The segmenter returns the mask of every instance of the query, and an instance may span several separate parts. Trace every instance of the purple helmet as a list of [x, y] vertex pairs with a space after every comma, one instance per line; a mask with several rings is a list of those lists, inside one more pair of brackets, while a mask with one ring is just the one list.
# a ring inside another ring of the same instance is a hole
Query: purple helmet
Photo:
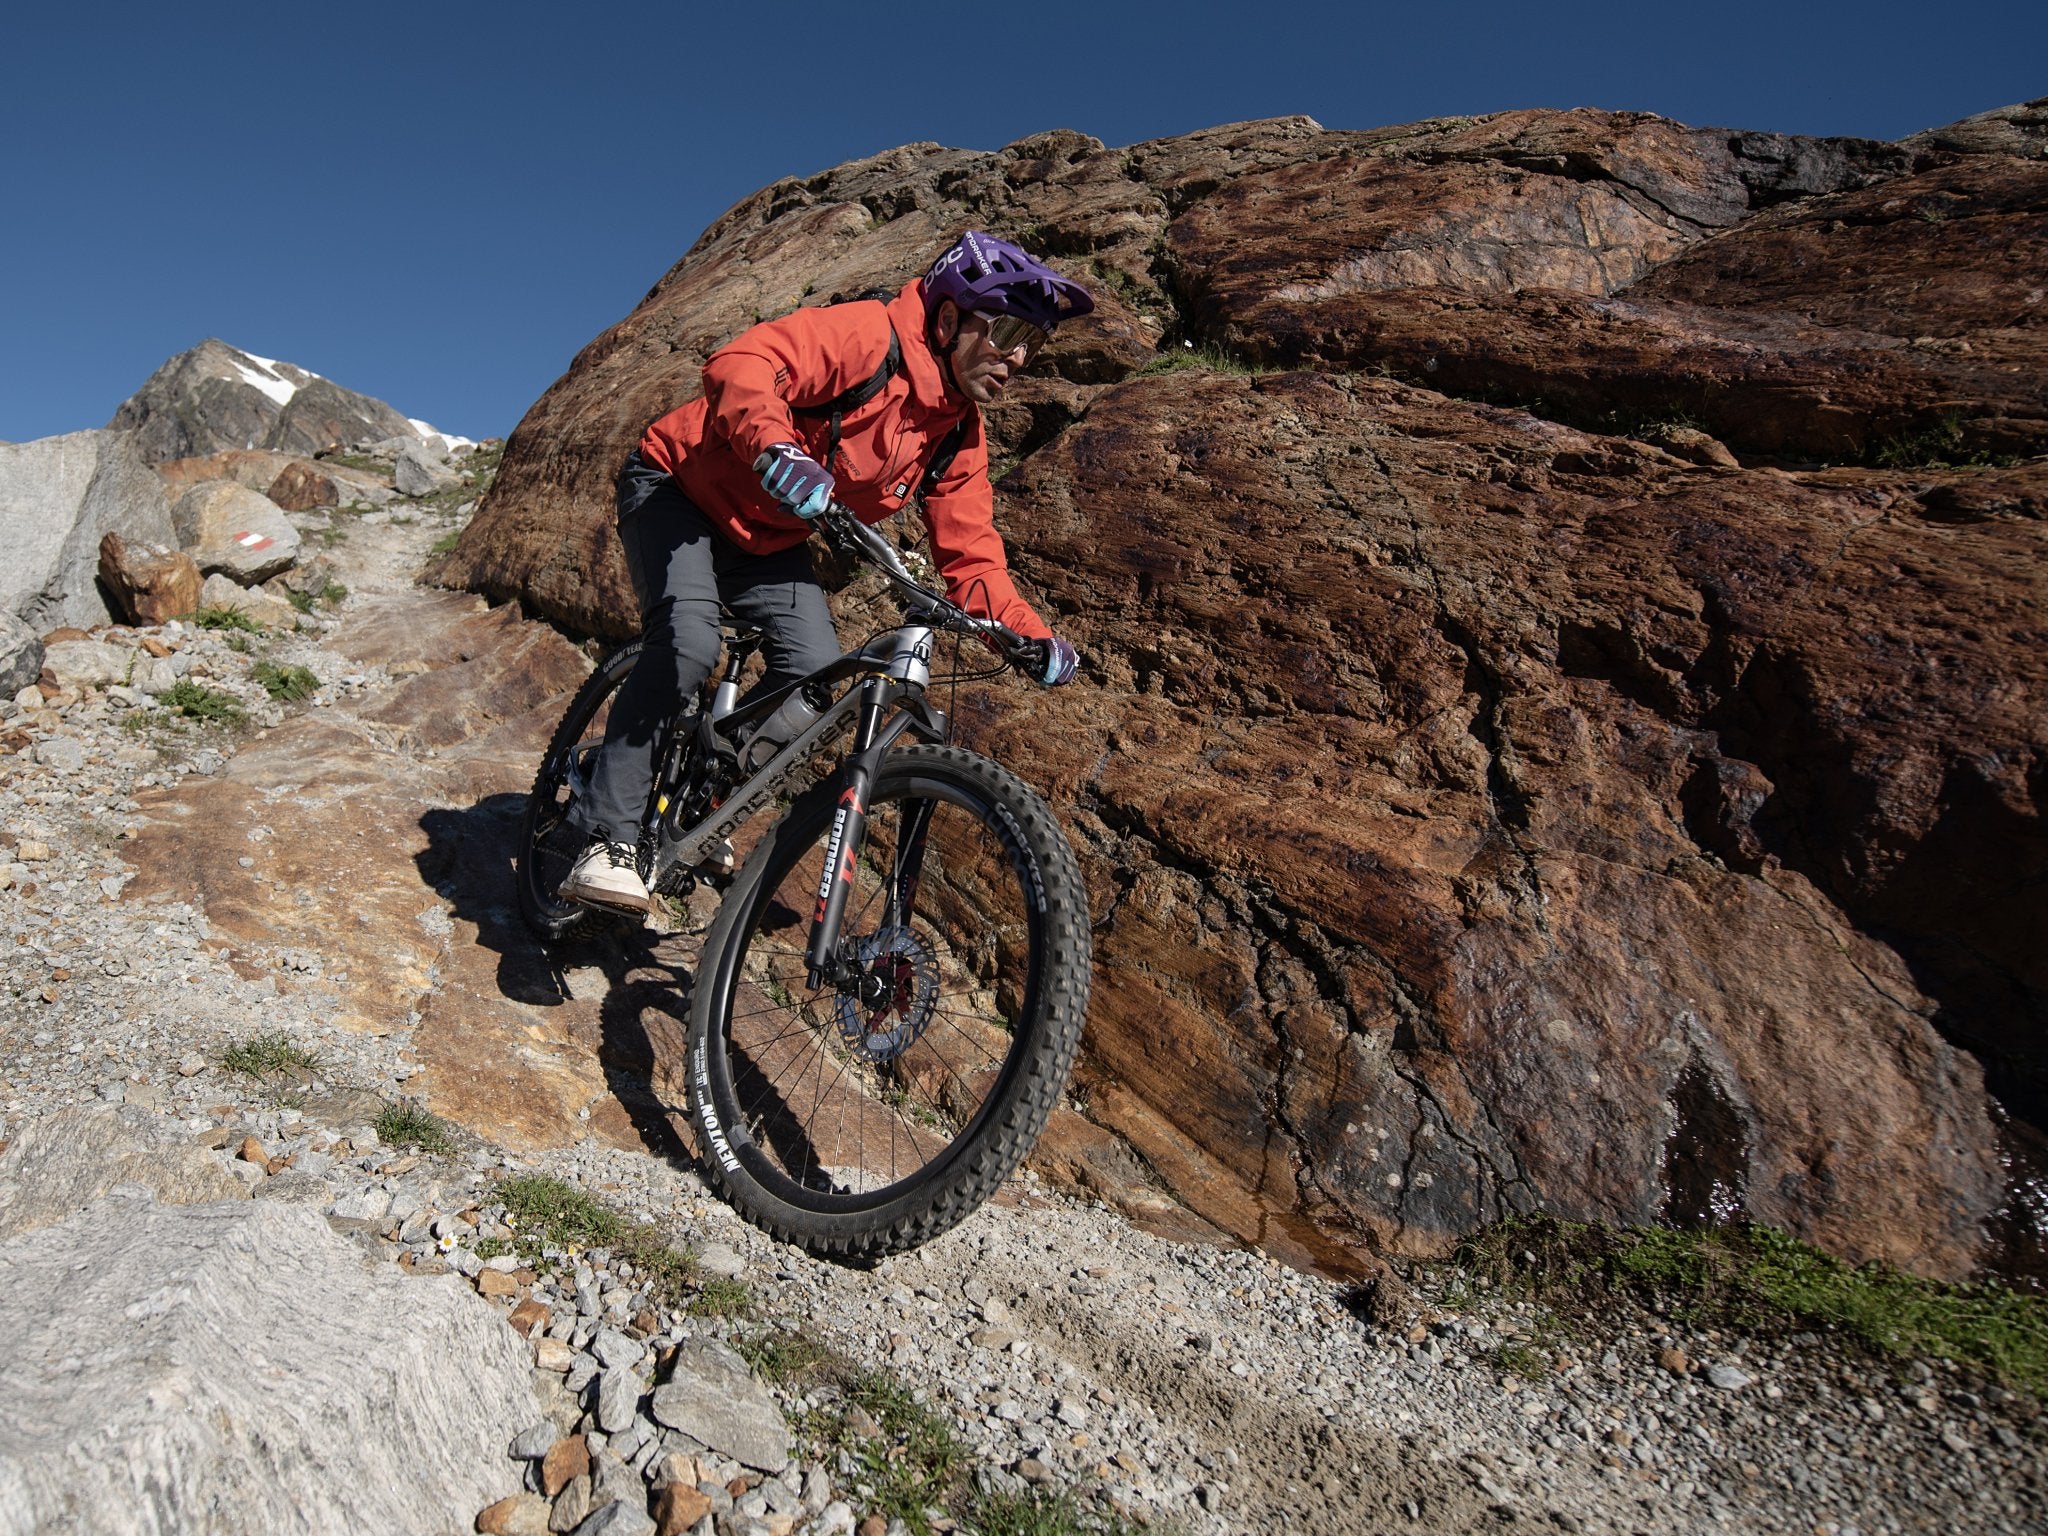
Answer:
[[1050, 331], [1061, 321], [1090, 313], [1095, 306], [1086, 289], [1052, 270], [1017, 246], [982, 231], [970, 230], [936, 259], [923, 278], [923, 295], [928, 320], [936, 314], [940, 301], [951, 300], [963, 311], [1014, 315]]

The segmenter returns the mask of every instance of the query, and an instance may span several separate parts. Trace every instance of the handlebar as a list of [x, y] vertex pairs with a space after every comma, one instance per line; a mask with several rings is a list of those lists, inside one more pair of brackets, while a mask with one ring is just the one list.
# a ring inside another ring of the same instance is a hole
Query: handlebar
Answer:
[[814, 522], [839, 552], [860, 557], [877, 567], [894, 588], [916, 607], [928, 611], [942, 627], [974, 634], [1013, 665], [1029, 665], [1042, 656], [1043, 642], [1025, 637], [995, 620], [975, 615], [918, 582], [889, 541], [861, 521], [846, 507], [833, 500]]

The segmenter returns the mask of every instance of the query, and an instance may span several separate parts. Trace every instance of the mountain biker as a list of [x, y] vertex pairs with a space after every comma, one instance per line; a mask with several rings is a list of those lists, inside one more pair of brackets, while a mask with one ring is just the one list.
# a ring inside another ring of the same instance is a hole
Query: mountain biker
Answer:
[[[835, 500], [869, 524], [901, 511], [950, 437], [958, 447], [923, 500], [922, 513], [949, 599], [1041, 643], [1032, 659], [1035, 680], [1052, 687], [1071, 681], [1079, 658], [1016, 593], [996, 527], [980, 408], [998, 398], [1061, 322], [1093, 310], [1089, 293], [1006, 240], [969, 230], [890, 300], [806, 308], [754, 326], [713, 354], [704, 365], [702, 396], [652, 422], [617, 478], [618, 528], [643, 617], [642, 655], [613, 700], [602, 750], [567, 819], [590, 840], [559, 888], [565, 899], [645, 912], [651, 897], [638, 869], [635, 841], [652, 788], [658, 732], [680, 699], [693, 697], [719, 659], [721, 597], [734, 615], [765, 630], [763, 690], [782, 686], [833, 661], [840, 653], [831, 615], [805, 546], [810, 522]], [[819, 408], [881, 380], [880, 391], [827, 424]]]

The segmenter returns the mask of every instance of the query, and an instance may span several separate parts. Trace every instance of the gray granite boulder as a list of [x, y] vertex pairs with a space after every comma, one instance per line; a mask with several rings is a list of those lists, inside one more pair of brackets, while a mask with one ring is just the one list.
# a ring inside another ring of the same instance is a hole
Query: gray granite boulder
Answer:
[[133, 647], [86, 639], [59, 641], [46, 645], [43, 663], [58, 686], [63, 688], [98, 687], [128, 682], [138, 654]]
[[515, 1491], [516, 1469], [502, 1454], [508, 1439], [539, 1416], [523, 1347], [495, 1310], [451, 1275], [416, 1279], [363, 1255], [310, 1208], [266, 1201], [171, 1207], [126, 1187], [65, 1221], [0, 1244], [0, 1293], [8, 1296], [14, 1325], [0, 1367], [0, 1531], [205, 1532], [228, 1536], [355, 1531], [442, 1536], [471, 1512]]
[[202, 608], [227, 608], [243, 613], [267, 628], [291, 628], [297, 620], [297, 612], [288, 601], [274, 596], [267, 590], [243, 586], [226, 575], [215, 573], [206, 577], [201, 589], [200, 602]]
[[744, 1360], [735, 1351], [713, 1339], [696, 1338], [683, 1341], [674, 1362], [672, 1378], [654, 1392], [649, 1409], [654, 1420], [750, 1467], [773, 1473], [789, 1463], [789, 1429], [771, 1394], [751, 1373]]
[[293, 566], [301, 547], [300, 536], [281, 509], [266, 497], [227, 478], [200, 482], [186, 489], [172, 506], [172, 522], [180, 543], [205, 574], [224, 574], [243, 586], [252, 586]]
[[43, 643], [33, 629], [9, 612], [0, 608], [0, 698], [10, 698], [21, 689], [39, 678], [45, 654]]
[[124, 433], [98, 429], [0, 446], [0, 547], [8, 555], [0, 564], [0, 611], [18, 617], [39, 633], [62, 625], [93, 626], [115, 618], [97, 583], [100, 540], [110, 531], [144, 542], [173, 543], [167, 491]]
[[401, 493], [410, 496], [424, 496], [460, 484], [461, 475], [423, 443], [408, 443], [401, 448], [394, 461], [394, 483]]
[[203, 1147], [181, 1123], [136, 1106], [104, 1104], [68, 1108], [25, 1124], [0, 1156], [0, 1242], [65, 1220], [118, 1186], [138, 1189], [169, 1205], [247, 1200], [247, 1191], [220, 1155]]

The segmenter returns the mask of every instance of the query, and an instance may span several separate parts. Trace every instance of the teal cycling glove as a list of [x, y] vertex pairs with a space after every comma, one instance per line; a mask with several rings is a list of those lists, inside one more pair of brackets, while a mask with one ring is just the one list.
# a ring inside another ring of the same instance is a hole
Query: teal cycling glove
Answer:
[[1017, 656], [1017, 666], [1036, 681], [1045, 686], [1059, 686], [1070, 682], [1077, 672], [1078, 654], [1072, 645], [1061, 637], [1053, 636], [1032, 642]]
[[830, 472], [793, 444], [783, 443], [771, 446], [757, 457], [753, 466], [767, 492], [788, 512], [807, 521], [818, 517], [828, 505], [835, 482]]

